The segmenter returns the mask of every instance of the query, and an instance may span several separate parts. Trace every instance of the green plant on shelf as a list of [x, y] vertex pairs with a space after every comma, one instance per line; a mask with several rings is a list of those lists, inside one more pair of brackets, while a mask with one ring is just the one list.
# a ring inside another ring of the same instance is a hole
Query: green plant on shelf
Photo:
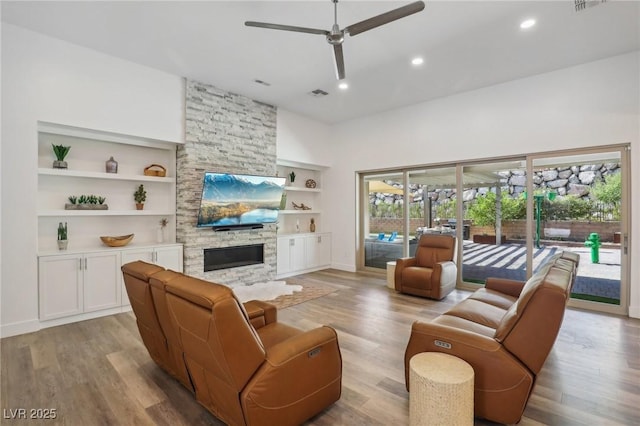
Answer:
[[71, 147], [69, 146], [57, 145], [53, 145], [52, 143], [53, 150], [57, 161], [64, 161], [65, 158], [69, 152]]
[[141, 183], [134, 193], [134, 199], [136, 203], [141, 204], [145, 202], [146, 200], [146, 192], [143, 185]]
[[58, 226], [57, 235], [57, 239], [60, 241], [67, 240], [67, 233], [68, 231], [67, 222], [64, 223], [64, 226], [61, 221]]

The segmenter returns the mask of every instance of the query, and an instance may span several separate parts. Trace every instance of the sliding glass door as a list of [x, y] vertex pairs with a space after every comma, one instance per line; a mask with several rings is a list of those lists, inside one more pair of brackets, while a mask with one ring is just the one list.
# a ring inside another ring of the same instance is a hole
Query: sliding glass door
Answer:
[[628, 296], [628, 199], [629, 195], [628, 146], [615, 146], [492, 160], [379, 172], [360, 172], [360, 236], [359, 267], [375, 270], [385, 270], [389, 262], [415, 253], [417, 240], [423, 233], [449, 233], [458, 236], [458, 287], [471, 288], [483, 285], [488, 277], [502, 277], [525, 281], [549, 258], [560, 251], [567, 250], [578, 253], [581, 259], [571, 303], [577, 306], [623, 314]]
[[534, 216], [530, 225], [534, 236], [533, 247], [534, 254], [550, 255], [561, 250], [573, 251], [580, 256], [580, 264], [571, 295], [573, 304], [614, 312], [622, 312], [626, 303], [628, 283], [626, 279], [627, 257], [625, 253], [627, 248], [626, 179], [626, 149], [609, 150], [586, 150], [577, 153], [544, 155], [532, 159], [534, 182], [533, 194]]

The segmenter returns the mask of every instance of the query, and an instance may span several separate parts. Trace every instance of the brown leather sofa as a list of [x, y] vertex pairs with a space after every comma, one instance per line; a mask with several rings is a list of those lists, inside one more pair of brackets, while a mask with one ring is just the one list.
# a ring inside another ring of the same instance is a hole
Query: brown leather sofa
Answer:
[[395, 275], [395, 289], [400, 292], [440, 300], [449, 294], [456, 287], [457, 269], [454, 261], [456, 249], [456, 239], [453, 235], [437, 234], [423, 234], [419, 240], [414, 257], [401, 258], [396, 260]]
[[520, 420], [534, 385], [535, 380], [552, 348], [559, 331], [580, 257], [572, 252], [563, 252], [552, 257], [526, 282], [493, 278], [487, 279], [485, 287], [476, 291], [469, 297], [430, 322], [415, 321], [412, 326], [411, 335], [405, 353], [405, 374], [406, 386], [409, 391], [409, 361], [416, 354], [423, 352], [442, 352], [461, 358], [474, 368], [474, 416], [500, 423], [515, 423]]
[[341, 394], [342, 361], [335, 330], [327, 326], [305, 331], [277, 322], [277, 309], [269, 303], [257, 301], [240, 303], [229, 287], [205, 281], [137, 260], [122, 266], [125, 284], [143, 341], [152, 359], [194, 393], [196, 400], [222, 421], [230, 425], [298, 425], [312, 417], [339, 399]]

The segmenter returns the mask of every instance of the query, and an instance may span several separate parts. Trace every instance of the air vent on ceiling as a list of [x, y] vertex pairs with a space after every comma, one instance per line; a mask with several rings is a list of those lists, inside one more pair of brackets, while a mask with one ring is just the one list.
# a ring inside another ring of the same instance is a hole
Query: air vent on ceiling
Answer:
[[258, 84], [269, 87], [271, 84], [265, 81], [258, 79], [254, 79], [253, 81]]
[[310, 92], [309, 93], [309, 94], [315, 97], [323, 97], [329, 94], [329, 93], [321, 89], [316, 89]]
[[576, 13], [577, 12], [584, 10], [588, 7], [591, 7], [596, 6], [607, 1], [608, 0], [574, 0]]

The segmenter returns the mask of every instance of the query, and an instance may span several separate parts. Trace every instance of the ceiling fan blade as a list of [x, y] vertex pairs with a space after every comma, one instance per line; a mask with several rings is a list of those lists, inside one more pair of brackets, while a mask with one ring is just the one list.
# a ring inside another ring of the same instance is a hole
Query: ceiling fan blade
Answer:
[[334, 52], [336, 72], [337, 80], [341, 80], [345, 78], [345, 69], [342, 45], [334, 45]]
[[426, 4], [422, 1], [417, 1], [404, 6], [376, 16], [346, 27], [344, 31], [349, 33], [349, 35], [353, 36], [404, 17], [422, 11]]
[[326, 30], [315, 29], [311, 28], [286, 25], [284, 25], [267, 23], [251, 21], [246, 21], [245, 26], [256, 27], [288, 31], [307, 33], [314, 34], [324, 35], [326, 36], [330, 34], [330, 32]]

